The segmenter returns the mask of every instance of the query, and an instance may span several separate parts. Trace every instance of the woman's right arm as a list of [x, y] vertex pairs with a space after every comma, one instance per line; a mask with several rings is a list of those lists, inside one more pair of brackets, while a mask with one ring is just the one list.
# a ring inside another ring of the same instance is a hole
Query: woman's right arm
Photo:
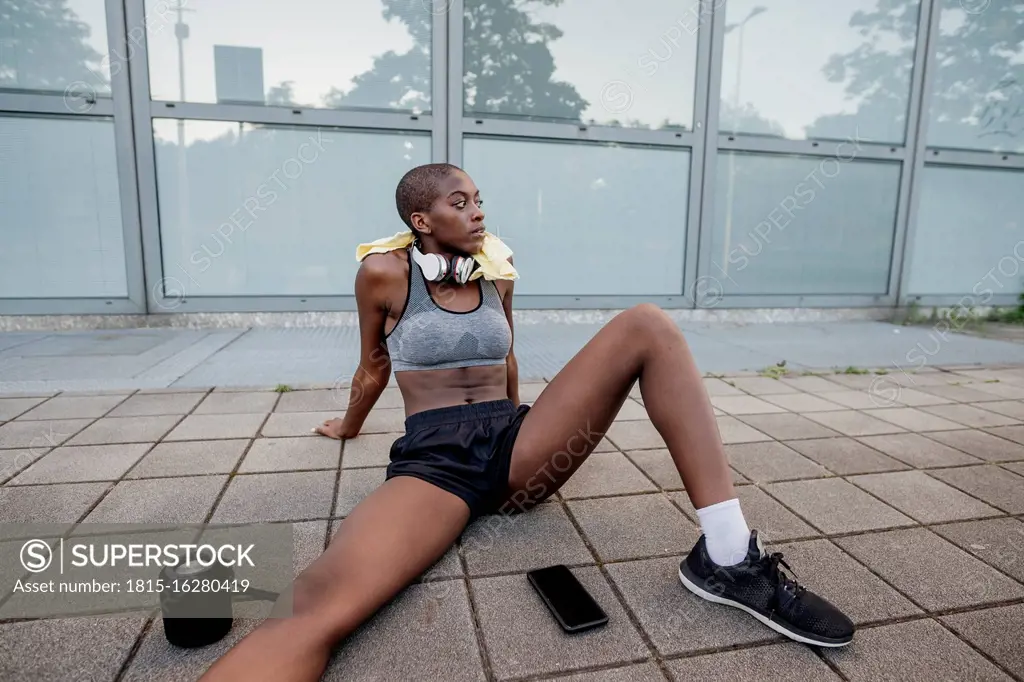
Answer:
[[385, 325], [388, 313], [387, 307], [388, 293], [394, 289], [391, 285], [395, 280], [398, 260], [382, 255], [371, 255], [362, 262], [355, 278], [355, 291], [358, 313], [361, 351], [359, 364], [352, 378], [347, 408], [344, 417], [327, 421], [315, 431], [329, 437], [345, 439], [357, 436], [366, 418], [386, 387], [391, 375], [391, 363], [384, 337]]

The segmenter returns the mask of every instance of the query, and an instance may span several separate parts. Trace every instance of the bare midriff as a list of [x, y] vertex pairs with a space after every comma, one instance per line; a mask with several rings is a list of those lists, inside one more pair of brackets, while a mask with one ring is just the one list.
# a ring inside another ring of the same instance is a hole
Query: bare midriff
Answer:
[[468, 367], [452, 369], [396, 372], [394, 376], [402, 393], [407, 416], [427, 410], [460, 405], [507, 399], [507, 366], [503, 363], [497, 365]]

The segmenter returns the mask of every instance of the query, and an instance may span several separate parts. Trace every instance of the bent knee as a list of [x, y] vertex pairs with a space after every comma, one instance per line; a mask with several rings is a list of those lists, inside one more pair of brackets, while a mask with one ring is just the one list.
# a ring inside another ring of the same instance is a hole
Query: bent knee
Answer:
[[645, 330], [660, 332], [671, 330], [677, 333], [681, 333], [679, 329], [674, 322], [662, 308], [652, 303], [640, 303], [627, 310], [625, 314], [629, 316], [631, 324]]

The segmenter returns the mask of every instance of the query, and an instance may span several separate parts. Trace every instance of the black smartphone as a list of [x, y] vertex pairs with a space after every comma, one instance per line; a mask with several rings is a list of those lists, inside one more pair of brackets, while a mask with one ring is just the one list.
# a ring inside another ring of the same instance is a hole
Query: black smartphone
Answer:
[[530, 582], [564, 630], [571, 633], [583, 631], [607, 623], [608, 617], [575, 576], [565, 565], [555, 565], [526, 573]]

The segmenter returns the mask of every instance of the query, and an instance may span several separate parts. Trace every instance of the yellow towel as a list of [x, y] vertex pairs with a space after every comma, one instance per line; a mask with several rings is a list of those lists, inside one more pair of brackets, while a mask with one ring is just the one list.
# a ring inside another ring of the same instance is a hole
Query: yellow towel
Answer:
[[[517, 271], [507, 260], [513, 253], [500, 239], [489, 232], [485, 232], [485, 239], [480, 252], [473, 256], [479, 266], [471, 276], [470, 281], [483, 277], [489, 280], [501, 279], [510, 280], [515, 280], [519, 278]], [[406, 247], [414, 242], [415, 237], [412, 231], [403, 231], [389, 237], [382, 238], [369, 243], [360, 244], [357, 248], [356, 256], [358, 263], [371, 253], [383, 253]]]

